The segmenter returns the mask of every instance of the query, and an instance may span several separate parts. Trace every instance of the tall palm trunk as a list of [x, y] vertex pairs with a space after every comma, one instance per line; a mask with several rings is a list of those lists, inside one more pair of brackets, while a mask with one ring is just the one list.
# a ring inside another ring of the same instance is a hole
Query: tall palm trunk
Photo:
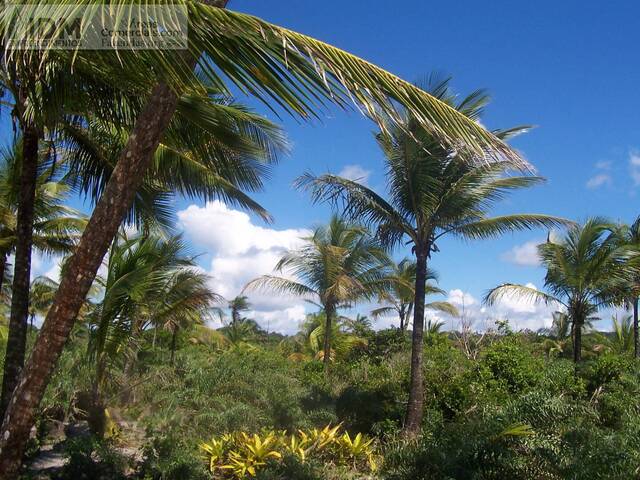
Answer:
[[417, 262], [416, 267], [416, 274], [412, 346], [410, 389], [405, 422], [404, 431], [405, 436], [410, 437], [414, 437], [419, 433], [422, 421], [424, 400], [423, 383], [423, 345], [424, 323], [425, 289], [427, 265], [427, 256], [428, 248], [424, 248], [416, 251]]
[[27, 125], [23, 130], [22, 143], [22, 159], [19, 192], [16, 233], [16, 245], [9, 328], [4, 367], [4, 371], [0, 401], [0, 414], [4, 415], [12, 394], [18, 382], [19, 377], [24, 364], [28, 322], [29, 293], [31, 266], [31, 255], [33, 239], [34, 207], [37, 177], [39, 137], [38, 129], [33, 125]]
[[326, 317], [325, 324], [325, 331], [323, 349], [323, 360], [325, 375], [329, 374], [330, 363], [331, 349], [331, 330], [333, 323], [333, 318], [335, 315], [335, 309], [331, 306], [327, 306], [329, 307], [325, 307], [325, 313]]
[[402, 306], [399, 312], [399, 313], [400, 326], [399, 327], [401, 331], [404, 331], [406, 326], [405, 323], [405, 319], [406, 315], [405, 308], [406, 307]]
[[640, 358], [640, 341], [639, 322], [638, 313], [639, 301], [637, 296], [635, 296], [633, 302], [633, 317], [634, 339], [634, 358]]
[[581, 362], [582, 339], [583, 319], [575, 319], [573, 331], [574, 341], [573, 350], [574, 348], [573, 356], [573, 360], [576, 365]]
[[3, 421], [0, 442], [0, 478], [9, 479], [15, 478], [20, 465], [24, 447], [34, 420], [35, 411], [41, 399], [47, 384], [72, 328], [76, 317], [92, 283], [103, 258], [124, 217], [128, 211], [154, 153], [176, 109], [178, 95], [166, 84], [160, 83], [153, 89], [145, 107], [138, 118], [125, 148], [121, 154], [107, 185], [92, 215], [75, 252], [69, 261], [52, 306], [48, 313], [30, 359], [25, 368], [19, 386], [15, 391]]
[[[133, 202], [137, 190], [142, 183], [144, 174], [176, 110], [178, 94], [166, 83], [160, 82], [152, 90], [145, 106], [136, 121], [127, 143], [120, 156], [104, 191], [86, 227], [74, 254], [68, 262], [53, 303], [46, 317], [30, 358], [23, 372], [19, 383], [13, 394], [0, 429], [0, 479], [11, 480], [17, 477], [28, 437], [35, 418], [35, 413], [78, 314], [104, 256], [122, 221]], [[204, 3], [222, 7], [226, 6], [227, 0], [205, 0]], [[195, 66], [197, 59], [193, 58], [190, 63]]]

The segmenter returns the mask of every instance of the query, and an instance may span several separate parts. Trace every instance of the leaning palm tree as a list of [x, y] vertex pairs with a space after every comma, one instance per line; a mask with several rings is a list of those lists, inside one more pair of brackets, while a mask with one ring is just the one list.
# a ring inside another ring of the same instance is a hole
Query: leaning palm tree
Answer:
[[582, 225], [575, 225], [570, 228], [565, 238], [558, 242], [550, 241], [538, 246], [538, 252], [543, 265], [547, 270], [544, 283], [546, 293], [528, 286], [513, 284], [503, 284], [489, 291], [484, 299], [489, 306], [506, 296], [513, 296], [544, 303], [548, 305], [563, 305], [572, 324], [571, 330], [573, 335], [573, 359], [576, 364], [581, 361], [582, 345], [582, 334], [588, 319], [596, 314], [601, 307], [615, 306], [620, 303], [620, 291], [637, 268], [638, 256], [629, 246], [620, 246], [614, 233], [615, 225], [603, 218], [591, 218]]
[[270, 275], [266, 275], [249, 282], [245, 289], [261, 289], [300, 296], [317, 303], [322, 307], [326, 318], [325, 322], [322, 359], [327, 373], [329, 368], [331, 345], [331, 334], [337, 319], [337, 311], [341, 307], [363, 299], [370, 299], [382, 291], [388, 260], [386, 253], [370, 236], [366, 229], [356, 224], [349, 223], [334, 214], [328, 225], [316, 228], [312, 236], [305, 239], [308, 243], [297, 250], [291, 251], [284, 255], [275, 267], [276, 271], [293, 275], [294, 279]]
[[[376, 138], [385, 156], [389, 201], [360, 183], [333, 175], [314, 176], [307, 174], [299, 179], [298, 185], [310, 190], [315, 201], [329, 201], [344, 205], [345, 214], [377, 226], [377, 236], [386, 247], [397, 246], [404, 238], [410, 244], [416, 259], [416, 270], [413, 312], [413, 330], [410, 392], [404, 433], [413, 437], [419, 430], [423, 413], [424, 392], [422, 368], [424, 316], [428, 260], [433, 252], [438, 252], [438, 241], [448, 235], [466, 239], [492, 238], [513, 230], [557, 226], [563, 221], [549, 215], [523, 214], [489, 217], [490, 209], [509, 192], [541, 183], [543, 178], [527, 175], [504, 175], [524, 168], [522, 164], [505, 158], [493, 161], [487, 154], [478, 155], [460, 151], [439, 141], [428, 129], [423, 128], [412, 110], [407, 110], [399, 125], [387, 123]], [[427, 88], [432, 95], [471, 121], [477, 121], [489, 97], [482, 91], [477, 91], [460, 100], [450, 91], [448, 79], [440, 80], [432, 77]], [[523, 127], [494, 133], [503, 138], [523, 130]]]
[[[0, 439], [0, 474], [10, 478], [16, 475], [36, 410], [80, 308], [103, 258], [129, 209], [155, 152], [176, 110], [180, 93], [187, 87], [199, 84], [199, 76], [207, 76], [212, 84], [228, 92], [230, 81], [242, 90], [261, 100], [271, 107], [280, 106], [286, 111], [305, 119], [315, 116], [326, 101], [346, 107], [353, 100], [360, 109], [383, 125], [383, 119], [399, 122], [397, 105], [404, 105], [425, 130], [456, 151], [522, 163], [518, 154], [480, 126], [433, 97], [372, 64], [325, 43], [247, 15], [225, 10], [226, 0], [198, 2], [188, 0], [180, 3], [186, 8], [189, 21], [188, 47], [186, 51], [153, 50], [92, 54], [81, 50], [48, 52], [9, 50], [2, 57], [4, 65], [14, 65], [26, 70], [48, 71], [51, 59], [61, 57], [77, 67], [98, 64], [103, 71], [109, 68], [119, 74], [104, 76], [120, 80], [125, 73], [147, 87], [140, 90], [142, 106], [112, 175], [93, 213], [92, 218], [62, 280], [54, 304], [43, 324], [44, 340], [36, 343], [31, 360], [23, 372], [24, 379], [14, 393], [16, 399], [5, 418]], [[84, 4], [95, 4], [94, 0], [77, 2], [65, 1], [56, 4], [58, 18], [69, 18]], [[125, 17], [123, 10], [127, 2], [116, 0], [108, 3], [117, 18]], [[10, 13], [0, 19], [0, 34], [16, 23]], [[145, 8], [154, 8], [153, 2], [145, 4]], [[141, 64], [147, 68], [129, 68]], [[87, 8], [88, 15], [96, 10]]]
[[[399, 320], [399, 328], [403, 331], [407, 329], [411, 318], [415, 296], [416, 263], [406, 258], [396, 264], [392, 268], [392, 272], [389, 277], [389, 289], [380, 296], [379, 301], [388, 304], [375, 309], [371, 312], [374, 317], [379, 317], [391, 313], [397, 313]], [[457, 316], [458, 312], [455, 306], [447, 302], [436, 301], [425, 304], [425, 309], [439, 311], [450, 315]], [[426, 274], [426, 278], [427, 282], [424, 288], [426, 296], [437, 294], [443, 295], [445, 292], [429, 282], [429, 280], [436, 280], [437, 277], [434, 271], [428, 270]]]

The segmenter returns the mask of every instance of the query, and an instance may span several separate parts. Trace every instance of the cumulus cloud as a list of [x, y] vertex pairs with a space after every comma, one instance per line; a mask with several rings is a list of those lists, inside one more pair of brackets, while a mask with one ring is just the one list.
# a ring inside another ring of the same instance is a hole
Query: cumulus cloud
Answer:
[[[214, 291], [228, 299], [238, 296], [247, 282], [261, 275], [272, 273], [277, 262], [287, 250], [299, 247], [303, 242], [302, 238], [312, 233], [306, 229], [284, 229], [280, 230], [256, 225], [248, 214], [228, 207], [223, 202], [215, 201], [202, 206], [191, 205], [177, 214], [180, 226], [197, 249], [202, 249], [211, 255], [211, 262], [208, 271], [212, 278], [211, 286]], [[247, 294], [254, 309], [249, 315], [257, 320], [264, 328], [285, 333], [295, 332], [305, 315], [305, 304], [301, 299], [280, 295], [252, 292]]]
[[338, 175], [340, 176], [366, 185], [372, 171], [364, 169], [361, 165], [354, 164], [352, 165], [347, 165], [340, 171]]
[[451, 303], [457, 307], [462, 307], [466, 308], [478, 304], [478, 302], [471, 294], [463, 292], [461, 289], [452, 289], [449, 293], [447, 300], [450, 304]]
[[501, 255], [501, 259], [510, 263], [522, 266], [540, 266], [540, 261], [537, 248], [540, 242], [535, 240], [526, 242], [523, 244], [515, 246]]
[[[430, 312], [426, 318], [444, 322], [446, 330], [458, 330], [464, 321], [471, 323], [474, 330], [481, 331], [491, 328], [495, 328], [495, 321], [507, 319], [514, 330], [524, 329], [536, 330], [551, 326], [552, 313], [559, 309], [558, 305], [546, 305], [534, 302], [529, 299], [524, 299], [513, 296], [505, 296], [498, 302], [490, 307], [484, 305], [471, 294], [460, 289], [453, 289], [449, 291], [447, 300], [458, 308], [460, 315], [459, 319], [439, 312]], [[525, 286], [536, 289], [535, 284], [529, 283]]]

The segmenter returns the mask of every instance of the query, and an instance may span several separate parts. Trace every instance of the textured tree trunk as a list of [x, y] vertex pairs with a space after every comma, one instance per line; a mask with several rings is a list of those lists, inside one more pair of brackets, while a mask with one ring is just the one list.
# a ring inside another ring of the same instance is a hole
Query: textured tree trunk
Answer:
[[637, 295], [633, 301], [633, 317], [634, 339], [634, 358], [640, 358], [640, 341], [639, 322], [638, 313], [639, 301]]
[[132, 202], [154, 153], [175, 111], [178, 97], [167, 84], [162, 83], [154, 87], [144, 109], [138, 118], [125, 148], [121, 154], [107, 185], [92, 215], [75, 252], [69, 261], [50, 310], [47, 315], [31, 356], [23, 372], [20, 382], [13, 395], [3, 420], [0, 439], [0, 478], [11, 479], [16, 477], [20, 466], [25, 444], [34, 421], [35, 412], [75, 321], [77, 315], [106, 252]]
[[34, 205], [37, 177], [39, 137], [37, 127], [28, 124], [23, 130], [22, 137], [22, 160], [18, 204], [16, 235], [16, 244], [9, 329], [6, 349], [0, 406], [0, 414], [4, 415], [11, 396], [16, 386], [24, 364], [28, 323], [28, 316], [32, 245], [33, 241]]
[[583, 323], [581, 319], [574, 324], [573, 334], [574, 336], [574, 341], [573, 350], [574, 348], [573, 356], [573, 360], [576, 365], [581, 362], [582, 337], [582, 329]]
[[405, 316], [406, 314], [403, 306], [399, 312], [400, 325], [399, 327], [401, 331], [404, 331], [405, 329]]
[[[5, 413], [0, 431], [0, 479], [11, 480], [17, 478], [29, 433], [35, 419], [35, 413], [78, 314], [104, 256], [124, 217], [132, 204], [136, 191], [142, 183], [144, 174], [176, 110], [178, 95], [166, 83], [159, 83], [153, 88], [145, 106], [137, 119], [126, 146], [121, 153], [107, 185], [85, 229], [75, 253], [68, 262], [53, 303], [46, 317], [30, 358], [22, 374]], [[203, 3], [224, 8], [229, 0], [204, 0]], [[198, 59], [191, 59], [193, 67]]]
[[6, 253], [0, 253], [0, 296], [1, 294], [4, 283], [5, 271], [6, 271], [7, 255]]
[[410, 388], [404, 430], [404, 436], [411, 438], [417, 436], [420, 430], [422, 421], [424, 401], [423, 380], [423, 346], [424, 324], [425, 288], [427, 265], [427, 255], [428, 249], [423, 249], [423, 251], [417, 251], [416, 279], [415, 290], [414, 312], [412, 340], [412, 348], [410, 382]]
[[325, 310], [326, 317], [325, 326], [324, 344], [323, 347], [323, 360], [325, 375], [329, 374], [330, 363], [331, 347], [331, 328], [333, 323], [333, 319], [335, 312], [333, 307], [326, 307]]

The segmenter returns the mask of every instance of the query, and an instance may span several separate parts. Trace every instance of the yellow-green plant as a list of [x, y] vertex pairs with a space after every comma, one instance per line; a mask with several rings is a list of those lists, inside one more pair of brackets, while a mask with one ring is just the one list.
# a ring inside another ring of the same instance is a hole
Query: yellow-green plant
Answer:
[[373, 447], [374, 439], [363, 436], [362, 433], [357, 433], [355, 437], [352, 438], [348, 432], [344, 432], [344, 434], [339, 438], [338, 443], [340, 451], [339, 452], [343, 458], [347, 458], [354, 467], [365, 461], [369, 464], [371, 470], [375, 470], [377, 466], [374, 456], [374, 449]]
[[223, 460], [228, 449], [231, 439], [231, 435], [224, 435], [217, 439], [213, 437], [209, 443], [204, 442], [199, 445], [200, 449], [204, 451], [208, 458], [210, 471], [213, 472]]
[[263, 440], [257, 433], [252, 436], [249, 436], [243, 432], [241, 434], [242, 441], [242, 445], [248, 454], [258, 462], [263, 463], [270, 458], [281, 458], [281, 454], [271, 448], [277, 446], [276, 432], [268, 432]]
[[284, 436], [283, 439], [283, 446], [286, 452], [298, 458], [302, 462], [304, 463], [307, 457], [308, 453], [310, 449], [310, 442], [308, 436], [305, 436], [293, 434], [288, 437]]
[[240, 478], [253, 477], [260, 468], [266, 465], [269, 460], [279, 461], [285, 453], [294, 456], [303, 463], [310, 457], [329, 463], [359, 469], [367, 466], [372, 471], [377, 470], [377, 459], [374, 441], [358, 432], [353, 438], [348, 432], [341, 433], [341, 425], [328, 425], [320, 429], [316, 428], [290, 433], [283, 431], [266, 430], [259, 433], [249, 434], [245, 432], [238, 432], [224, 435], [207, 443], [201, 443], [200, 447], [206, 454], [210, 470], [216, 478]]

